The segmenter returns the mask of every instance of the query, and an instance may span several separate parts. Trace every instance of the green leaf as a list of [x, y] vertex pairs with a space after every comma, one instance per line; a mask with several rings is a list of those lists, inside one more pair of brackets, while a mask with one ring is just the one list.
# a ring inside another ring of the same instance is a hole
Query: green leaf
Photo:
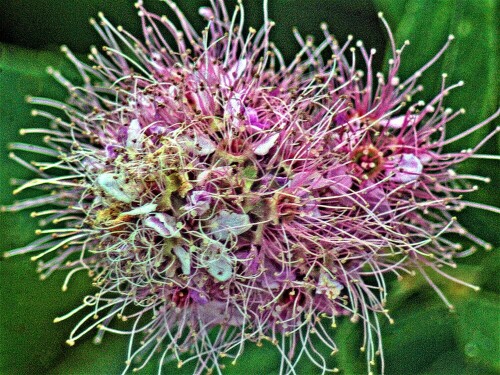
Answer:
[[483, 293], [480, 297], [463, 300], [456, 305], [458, 322], [457, 332], [461, 347], [468, 361], [474, 363], [486, 366], [492, 370], [500, 372], [500, 309], [498, 296], [487, 298], [487, 294]]
[[[387, 40], [383, 28], [378, 18], [374, 2], [370, 0], [275, 0], [270, 0], [269, 5], [270, 18], [276, 21], [276, 27], [271, 36], [289, 62], [294, 57], [300, 47], [291, 31], [295, 26], [301, 35], [312, 35], [317, 43], [323, 41], [324, 37], [319, 25], [324, 22], [328, 24], [330, 30], [340, 42], [344, 42], [349, 35], [364, 41], [365, 45], [378, 50], [374, 57], [374, 67], [382, 65], [384, 47]], [[260, 6], [261, 1], [253, 1], [248, 3]]]
[[421, 373], [429, 364], [438, 359], [440, 355], [455, 346], [454, 337], [448, 333], [453, 330], [452, 317], [444, 305], [427, 305], [424, 310], [421, 306], [412, 306], [412, 308], [398, 309], [394, 314], [395, 323], [391, 326], [385, 326], [384, 349], [386, 356], [387, 374], [414, 374]]
[[[429, 69], [423, 75], [420, 81], [424, 86], [424, 91], [413, 99], [430, 101], [439, 91], [441, 83], [441, 73], [448, 73], [447, 84], [453, 84], [463, 80], [465, 85], [451, 91], [449, 96], [445, 98], [445, 106], [457, 110], [463, 107], [467, 112], [451, 122], [447, 128], [447, 136], [451, 137], [479, 123], [495, 112], [500, 101], [498, 72], [500, 56], [498, 42], [498, 2], [493, 0], [408, 0], [404, 2], [385, 0], [377, 0], [378, 9], [386, 14], [392, 26], [396, 41], [400, 47], [406, 39], [412, 43], [404, 49], [402, 56], [401, 78], [408, 77], [433, 57], [445, 43], [450, 33], [456, 38], [442, 57]], [[499, 201], [496, 192], [500, 187], [500, 179], [491, 173], [498, 168], [496, 161], [475, 159], [459, 165], [460, 172], [482, 176], [489, 176], [493, 179], [490, 185], [478, 184], [480, 188], [477, 192], [464, 196], [465, 200], [476, 201], [498, 207]], [[460, 221], [473, 233], [481, 233], [482, 238], [495, 244], [500, 243], [500, 234], [492, 224], [498, 220], [495, 214], [477, 209], [468, 209], [458, 215]], [[450, 145], [448, 149], [456, 151], [473, 147], [498, 125], [498, 119], [480, 130]], [[479, 150], [485, 154], [498, 154], [500, 146], [493, 139]]]
[[[89, 283], [84, 275], [79, 275], [70, 283], [68, 292], [63, 296], [61, 289], [65, 275], [59, 272], [44, 282], [40, 281], [35, 271], [35, 266], [26, 255], [13, 258], [1, 259], [0, 264], [0, 277], [2, 284], [0, 291], [0, 337], [0, 374], [13, 374], [44, 373], [65, 352], [64, 343], [75, 320], [71, 319], [58, 325], [53, 323], [54, 318], [69, 311], [80, 304]], [[0, 168], [0, 204], [7, 204], [13, 201], [9, 180], [13, 177], [27, 177], [33, 175], [8, 158], [7, 141], [21, 140], [18, 129], [38, 123], [30, 117], [30, 108], [24, 101], [25, 95], [49, 95], [53, 97], [61, 97], [65, 91], [56, 86], [45, 72], [46, 66], [50, 64], [56, 67], [62, 67], [62, 56], [30, 51], [3, 45], [0, 49], [0, 127], [1, 131], [0, 144], [0, 165], [7, 166]], [[1, 252], [27, 244], [35, 238], [36, 220], [29, 217], [29, 211], [17, 214], [0, 213], [0, 222]]]
[[429, 271], [430, 276], [455, 307], [455, 312], [449, 312], [443, 303], [421, 277], [406, 277], [391, 287], [388, 306], [395, 321], [394, 325], [383, 324], [381, 331], [385, 333], [384, 346], [388, 374], [408, 373], [433, 375], [442, 374], [492, 374], [498, 372], [500, 317], [498, 303], [498, 294], [490, 291], [495, 290], [492, 285], [497, 284], [498, 254], [491, 254], [483, 260], [478, 254], [473, 257], [477, 265], [460, 264], [456, 270], [442, 270], [459, 279], [480, 286], [482, 290], [477, 292]]
[[[491, 314], [487, 316], [475, 309], [473, 313], [484, 316], [477, 318], [477, 325], [473, 325], [468, 333], [472, 333], [465, 345], [461, 343], [460, 328], [463, 322], [468, 322], [471, 316], [463, 312], [465, 307], [457, 303], [457, 313], [450, 313], [444, 306], [428, 300], [421, 299], [419, 303], [410, 305], [394, 313], [395, 324], [389, 327], [384, 326], [384, 348], [386, 359], [386, 374], [426, 374], [430, 375], [445, 374], [463, 375], [476, 374], [493, 374], [495, 369], [491, 364], [498, 356], [498, 349], [485, 349], [485, 345], [490, 344], [493, 338], [498, 339], [498, 331], [494, 331], [486, 336], [485, 330], [491, 329], [493, 324], [499, 323]], [[478, 303], [482, 306], [481, 298], [475, 299], [467, 299], [469, 307], [478, 307]], [[479, 334], [475, 332], [481, 323], [486, 325]], [[471, 361], [470, 355], [475, 357], [476, 362]]]
[[[62, 2], [58, 0], [46, 0], [42, 1], [26, 0], [16, 0], [15, 2], [7, 1], [0, 2], [0, 14], [2, 14], [2, 40], [7, 42], [24, 46], [35, 49], [54, 49], [63, 44], [80, 53], [87, 53], [91, 44], [101, 45], [101, 41], [97, 33], [88, 22], [90, 17], [96, 18], [99, 11], [103, 11], [107, 17], [116, 25], [120, 24], [135, 35], [139, 35], [141, 31], [141, 25], [132, 1], [124, 0], [105, 1], [99, 0], [70, 0]], [[172, 15], [170, 9], [164, 1], [146, 1], [147, 8], [157, 13]], [[191, 0], [182, 3], [183, 9], [186, 13], [196, 15], [198, 7], [207, 2], [200, 0]], [[199, 22], [195, 24], [198, 30], [203, 24], [200, 17], [194, 17]]]
[[[79, 344], [72, 348], [61, 363], [56, 364], [46, 375], [84, 374], [94, 374], [98, 368], [99, 374], [120, 374], [125, 367], [127, 344], [127, 337], [118, 337], [114, 335], [107, 335], [99, 346], [89, 341]], [[224, 373], [228, 375], [250, 374], [255, 373], [256, 369], [261, 373], [272, 375], [277, 375], [279, 371], [280, 355], [277, 349], [268, 343], [263, 343], [263, 347], [258, 347], [254, 344], [248, 344], [243, 355], [232, 365], [232, 359], [221, 359], [221, 363], [225, 366]], [[189, 375], [194, 373], [194, 362], [189, 363], [178, 368], [177, 362], [173, 361], [165, 364], [162, 370], [163, 374]], [[156, 374], [158, 370], [158, 356], [156, 354], [140, 373], [149, 374]], [[307, 372], [302, 372], [313, 375], [320, 373], [316, 368], [309, 366]], [[133, 370], [127, 373], [132, 374]]]
[[[465, 81], [465, 86], [452, 92], [446, 100], [446, 105], [456, 109], [466, 107], [466, 114], [458, 118], [450, 128], [449, 136], [454, 135], [481, 121], [494, 112], [498, 103], [498, 34], [496, 30], [498, 23], [495, 0], [408, 0], [403, 8], [402, 3], [396, 7], [393, 1], [377, 0], [379, 9], [390, 14], [392, 19], [399, 18], [399, 22], [393, 26], [395, 38], [399, 46], [407, 39], [412, 43], [403, 51], [403, 60], [400, 77], [407, 77], [431, 59], [444, 44], [450, 34], [454, 35], [456, 39], [443, 57], [422, 76], [421, 82], [425, 89], [423, 97], [429, 101], [440, 89], [442, 72], [448, 73], [448, 84], [455, 83], [461, 80]], [[479, 142], [489, 130], [485, 129], [476, 133], [464, 142], [460, 142], [456, 147], [468, 147]]]
[[401, 17], [404, 13], [409, 0], [400, 0], [396, 1], [392, 0], [373, 0], [377, 8], [384, 13], [384, 16], [388, 21], [391, 25], [396, 25]]
[[335, 341], [337, 342], [339, 351], [336, 353], [335, 358], [339, 370], [344, 374], [362, 374], [367, 372], [367, 366], [365, 353], [361, 352], [363, 332], [361, 322], [354, 324], [350, 322], [349, 318], [343, 319], [344, 320], [339, 319], [338, 328], [333, 332], [335, 336]]
[[[105, 335], [102, 343], [98, 345], [94, 344], [92, 341], [78, 342], [68, 350], [60, 362], [55, 362], [53, 366], [47, 373], [47, 375], [82, 374], [82, 375], [99, 373], [100, 374], [121, 374], [126, 365], [125, 364], [127, 349], [127, 338], [123, 336], [109, 335]], [[150, 374], [156, 373], [155, 368], [151, 368]]]

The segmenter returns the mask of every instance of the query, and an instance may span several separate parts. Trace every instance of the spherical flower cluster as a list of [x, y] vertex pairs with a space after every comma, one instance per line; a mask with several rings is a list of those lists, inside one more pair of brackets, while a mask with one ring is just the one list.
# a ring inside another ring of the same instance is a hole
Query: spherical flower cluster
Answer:
[[[262, 29], [244, 31], [242, 6], [230, 17], [222, 1], [200, 10], [208, 25], [199, 35], [174, 3], [167, 1], [177, 16], [180, 29], [172, 21], [149, 12], [137, 2], [144, 33], [143, 41], [110, 23], [102, 14], [91, 22], [106, 44], [101, 53], [93, 47], [88, 65], [63, 48], [83, 79], [75, 85], [51, 68], [48, 72], [71, 92], [67, 103], [31, 97], [29, 103], [57, 108], [66, 114], [65, 119], [36, 108], [33, 113], [51, 120], [51, 129], [25, 129], [21, 132], [44, 134], [45, 147], [14, 142], [11, 149], [51, 155], [58, 161], [31, 166], [13, 153], [12, 158], [39, 174], [16, 189], [15, 194], [32, 187], [47, 193], [3, 208], [6, 212], [45, 206], [31, 216], [48, 216], [44, 222], [63, 225], [37, 230], [40, 238], [28, 246], [10, 251], [7, 256], [34, 252], [43, 279], [58, 269], [69, 270], [63, 291], [74, 272], [87, 271], [98, 292], [85, 298], [82, 305], [56, 321], [87, 311], [67, 341], [69, 345], [96, 328], [98, 343], [105, 332], [129, 333], [131, 342], [125, 369], [143, 367], [158, 351], [160, 368], [165, 361], [196, 362], [196, 373], [220, 369], [219, 357], [231, 357], [235, 362], [248, 342], [270, 341], [282, 352], [281, 372], [286, 373], [304, 353], [326, 372], [328, 366], [311, 338], [312, 334], [333, 353], [338, 350], [329, 328], [340, 315], [363, 323], [365, 330], [364, 345], [369, 365], [382, 353], [378, 317], [387, 316], [385, 274], [420, 271], [446, 302], [445, 298], [424, 272], [428, 267], [449, 278], [440, 268], [467, 252], [444, 235], [457, 232], [484, 247], [490, 246], [463, 229], [451, 212], [476, 203], [461, 200], [462, 194], [476, 189], [466, 179], [452, 170], [454, 165], [472, 156], [498, 129], [473, 149], [458, 153], [443, 153], [443, 147], [484, 126], [500, 113], [451, 139], [445, 139], [446, 124], [461, 113], [443, 107], [444, 96], [461, 82], [446, 88], [444, 75], [442, 90], [430, 103], [412, 102], [418, 77], [444, 52], [449, 43], [426, 65], [402, 83], [397, 75], [402, 49], [397, 50], [387, 25], [393, 52], [387, 75], [372, 72], [373, 50], [367, 51], [361, 43], [340, 45], [324, 25], [325, 39], [318, 45], [296, 34], [301, 50], [288, 66], [268, 37], [273, 24], [266, 15]], [[129, 331], [121, 332], [112, 325], [117, 318], [130, 323]], [[355, 66], [355, 53], [362, 55], [363, 72]]]

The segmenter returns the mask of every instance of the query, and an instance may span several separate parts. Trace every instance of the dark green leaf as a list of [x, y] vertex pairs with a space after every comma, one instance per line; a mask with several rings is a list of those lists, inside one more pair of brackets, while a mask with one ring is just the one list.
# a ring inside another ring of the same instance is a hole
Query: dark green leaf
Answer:
[[394, 28], [396, 24], [397, 25], [402, 16], [405, 12], [406, 7], [409, 0], [401, 0], [397, 1], [391, 0], [373, 0], [378, 9], [383, 12], [385, 17], [388, 21]]
[[[54, 318], [69, 311], [80, 304], [84, 291], [88, 290], [86, 278], [77, 277], [70, 285], [69, 291], [62, 297], [61, 286], [65, 277], [61, 272], [41, 283], [35, 271], [35, 266], [26, 255], [14, 258], [3, 259], [0, 263], [0, 277], [2, 284], [0, 291], [0, 337], [0, 373], [13, 374], [44, 373], [64, 353], [65, 341], [75, 319], [57, 325], [52, 322]], [[0, 46], [0, 127], [2, 135], [0, 139], [0, 165], [9, 166], [0, 168], [0, 204], [6, 204], [13, 201], [9, 184], [10, 178], [31, 176], [32, 172], [26, 172], [7, 157], [7, 141], [20, 140], [19, 128], [32, 126], [34, 122], [30, 115], [30, 107], [23, 101], [26, 95], [46, 95], [61, 97], [64, 90], [59, 89], [45, 72], [46, 65], [58, 66], [62, 65], [62, 59], [59, 55], [29, 51], [7, 46]], [[36, 221], [29, 217], [29, 211], [18, 214], [0, 213], [0, 223], [1, 251], [7, 250], [28, 244], [35, 237]]]
[[[378, 1], [379, 9], [394, 14], [399, 13], [398, 17], [390, 16], [398, 20], [393, 26], [397, 43], [401, 45], [406, 39], [411, 42], [403, 54], [403, 62], [400, 75], [405, 78], [422, 66], [436, 54], [444, 44], [450, 34], [454, 35], [456, 39], [445, 55], [425, 73], [421, 80], [425, 89], [423, 97], [429, 100], [439, 91], [441, 83], [441, 73], [448, 73], [448, 83], [455, 83], [461, 80], [465, 81], [465, 86], [451, 93], [446, 101], [447, 105], [455, 109], [463, 107], [467, 110], [466, 114], [455, 121], [455, 126], [451, 127], [449, 135], [453, 135], [474, 125], [493, 113], [498, 103], [498, 34], [496, 29], [498, 22], [495, 4], [495, 0], [407, 0], [405, 8], [401, 5], [396, 8], [392, 1]], [[488, 130], [484, 129], [460, 144], [465, 147], [480, 141]]]
[[[447, 85], [463, 80], [465, 85], [452, 91], [445, 101], [445, 106], [457, 110], [463, 107], [467, 112], [455, 119], [447, 128], [448, 137], [455, 135], [482, 121], [495, 112], [499, 103], [499, 84], [498, 75], [500, 54], [498, 48], [498, 1], [491, 0], [407, 0], [404, 7], [399, 1], [377, 0], [378, 9], [386, 13], [393, 29], [397, 43], [401, 46], [405, 39], [412, 43], [404, 50], [400, 74], [401, 78], [407, 77], [422, 66], [435, 55], [444, 44], [450, 33], [456, 38], [440, 60], [425, 72], [420, 82], [424, 85], [424, 92], [414, 98], [429, 101], [439, 92], [441, 83], [441, 73], [448, 72]], [[460, 165], [460, 171], [472, 174], [492, 177], [491, 186], [480, 185], [479, 191], [466, 196], [466, 200], [476, 201], [495, 206], [500, 205], [500, 200], [496, 192], [500, 187], [500, 180], [490, 173], [498, 168], [497, 162], [486, 160], [472, 160]], [[467, 209], [458, 217], [471, 232], [479, 233], [486, 240], [496, 244], [500, 243], [500, 233], [495, 229], [496, 215], [476, 209]], [[486, 127], [450, 145], [450, 149], [457, 151], [472, 147], [477, 144], [499, 124], [497, 120]], [[485, 154], [498, 154], [500, 147], [493, 139], [479, 151]]]
[[345, 319], [340, 322], [337, 329], [334, 332], [339, 349], [339, 350], [335, 357], [340, 371], [345, 374], [362, 374], [367, 372], [367, 366], [365, 353], [361, 352], [363, 332], [360, 322], [354, 324], [349, 321], [349, 319]]
[[428, 273], [455, 307], [457, 311], [450, 313], [445, 306], [421, 277], [406, 277], [391, 288], [392, 292], [389, 299], [391, 314], [395, 321], [394, 325], [383, 324], [385, 354], [388, 374], [410, 373], [421, 374], [488, 374], [498, 372], [500, 315], [498, 309], [498, 295], [487, 291], [491, 289], [491, 285], [497, 283], [496, 275], [493, 271], [498, 268], [497, 256], [492, 254], [476, 266], [462, 264], [455, 270], [443, 270], [457, 278], [482, 287], [481, 291], [477, 292], [435, 274]]
[[487, 299], [487, 294], [483, 293], [480, 297], [463, 300], [457, 304], [457, 313], [458, 323], [457, 332], [460, 342], [460, 346], [468, 361], [473, 363], [477, 363], [488, 367], [492, 370], [500, 371], [500, 310], [499, 301], [497, 296]]
[[444, 305], [439, 306], [426, 305], [403, 309], [399, 309], [394, 313], [395, 325], [384, 327], [385, 334], [384, 341], [384, 350], [387, 357], [387, 374], [415, 374], [420, 373], [433, 362], [437, 360], [440, 355], [456, 345], [453, 336], [449, 334], [453, 329], [452, 317]]

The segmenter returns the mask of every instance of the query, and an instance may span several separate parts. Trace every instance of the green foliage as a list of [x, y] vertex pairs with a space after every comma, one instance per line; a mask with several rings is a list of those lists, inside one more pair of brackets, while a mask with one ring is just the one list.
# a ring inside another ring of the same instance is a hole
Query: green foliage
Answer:
[[[440, 89], [442, 72], [448, 74], [447, 81], [448, 85], [463, 81], [466, 85], [452, 91], [446, 99], [446, 106], [456, 110], [464, 108], [467, 112], [455, 119], [448, 128], [448, 137], [453, 136], [475, 125], [494, 113], [500, 102], [499, 91], [499, 63], [500, 56], [498, 36], [498, 2], [494, 0], [407, 0], [403, 1], [385, 0], [375, 0], [379, 10], [386, 15], [391, 25], [397, 45], [401, 46], [406, 39], [411, 43], [404, 49], [400, 74], [401, 78], [407, 77], [421, 67], [440, 50], [451, 33], [455, 38], [446, 54], [424, 73], [420, 81], [425, 90], [414, 99], [430, 101]], [[499, 205], [500, 201], [496, 193], [500, 188], [500, 180], [490, 173], [498, 168], [498, 162], [485, 160], [478, 162], [469, 162], [460, 166], [460, 172], [493, 177], [490, 185], [482, 186], [479, 191], [467, 196], [468, 200], [476, 201], [495, 206]], [[467, 210], [459, 218], [471, 232], [480, 233], [484, 239], [496, 244], [500, 243], [500, 231], [492, 229], [498, 220], [494, 215], [478, 210]], [[450, 146], [451, 150], [458, 151], [468, 148], [478, 143], [500, 123], [496, 120], [480, 130]], [[497, 136], [497, 143], [493, 140], [486, 144], [480, 151], [486, 154], [499, 154], [500, 148]], [[387, 50], [386, 59], [390, 55]]]
[[[0, 291], [0, 374], [15, 374], [44, 373], [59, 361], [65, 350], [64, 342], [75, 320], [65, 326], [52, 324], [53, 319], [77, 306], [88, 289], [88, 279], [78, 276], [71, 285], [69, 291], [62, 297], [61, 286], [64, 280], [63, 272], [58, 274], [41, 283], [35, 271], [35, 265], [29, 261], [29, 256], [0, 260], [0, 277], [2, 284]], [[63, 91], [50, 78], [45, 72], [47, 64], [62, 68], [65, 64], [60, 56], [50, 53], [29, 51], [7, 46], [0, 46], [0, 150], [0, 204], [6, 204], [12, 201], [9, 181], [12, 177], [21, 178], [29, 178], [32, 174], [8, 159], [7, 142], [21, 140], [18, 130], [23, 127], [34, 126], [36, 122], [30, 115], [31, 108], [24, 101], [26, 95], [43, 95], [61, 98]], [[1, 251], [26, 245], [35, 238], [36, 221], [30, 218], [28, 213], [14, 214], [0, 214]], [[39, 124], [46, 126], [43, 121]]]
[[457, 336], [459, 345], [463, 350], [468, 362], [472, 365], [482, 365], [492, 371], [500, 371], [500, 346], [499, 342], [500, 334], [500, 308], [498, 299], [483, 292], [482, 296], [474, 298], [462, 300], [457, 306], [457, 314], [459, 317], [457, 327]]
[[[463, 79], [466, 86], [451, 93], [446, 102], [452, 108], [457, 109], [464, 107], [467, 111], [465, 115], [455, 121], [456, 126], [450, 129], [450, 137], [472, 126], [493, 113], [498, 104], [498, 56], [498, 35], [497, 31], [498, 19], [495, 0], [409, 0], [398, 2], [387, 0], [377, 0], [381, 9], [389, 15], [398, 45], [402, 45], [405, 40], [409, 40], [411, 44], [403, 54], [404, 58], [400, 76], [405, 78], [429, 61], [444, 44], [450, 34], [455, 36], [452, 46], [442, 58], [424, 74], [421, 81], [425, 90], [422, 96], [429, 101], [441, 87], [441, 73], [448, 73], [447, 83], [455, 83]], [[486, 128], [460, 144], [461, 147], [468, 147], [479, 142], [488, 132]], [[490, 129], [495, 125], [491, 124]]]

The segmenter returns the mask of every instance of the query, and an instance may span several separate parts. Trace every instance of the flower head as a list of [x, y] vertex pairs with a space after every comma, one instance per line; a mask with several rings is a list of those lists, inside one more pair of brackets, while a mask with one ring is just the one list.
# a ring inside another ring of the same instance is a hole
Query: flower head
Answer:
[[[43, 278], [60, 269], [70, 269], [64, 288], [75, 271], [88, 271], [98, 292], [86, 298], [84, 304], [58, 320], [88, 310], [67, 341], [70, 345], [94, 328], [99, 342], [105, 332], [117, 332], [112, 320], [131, 321], [128, 332], [131, 342], [125, 371], [140, 357], [139, 370], [159, 351], [159, 367], [167, 360], [196, 361], [196, 372], [219, 368], [219, 357], [239, 358], [247, 342], [271, 341], [283, 354], [282, 373], [292, 369], [303, 353], [317, 363], [325, 363], [310, 336], [313, 332], [332, 353], [338, 349], [326, 327], [342, 314], [363, 322], [366, 332], [364, 345], [370, 364], [382, 346], [370, 338], [378, 335], [378, 315], [387, 315], [384, 275], [431, 268], [447, 276], [437, 266], [451, 263], [461, 247], [442, 236], [447, 232], [463, 234], [483, 247], [489, 246], [461, 227], [449, 212], [474, 203], [462, 202], [460, 194], [474, 189], [450, 168], [477, 152], [444, 153], [441, 148], [483, 126], [494, 117], [451, 139], [444, 139], [445, 125], [460, 113], [443, 108], [443, 97], [455, 86], [444, 87], [432, 102], [408, 104], [419, 89], [415, 80], [443, 51], [404, 83], [397, 76], [402, 51], [394, 47], [388, 75], [372, 73], [371, 60], [374, 53], [357, 44], [366, 66], [365, 77], [346, 56], [350, 41], [341, 47], [324, 26], [325, 40], [317, 46], [296, 34], [302, 49], [288, 66], [268, 38], [272, 25], [266, 15], [262, 29], [243, 31], [243, 8], [239, 5], [230, 18], [222, 1], [200, 10], [208, 25], [199, 35], [173, 2], [167, 1], [177, 16], [180, 29], [169, 19], [152, 14], [137, 2], [144, 33], [143, 41], [112, 25], [102, 14], [91, 22], [106, 44], [103, 54], [92, 48], [89, 65], [62, 48], [82, 76], [81, 86], [71, 83], [59, 71], [48, 70], [72, 95], [65, 104], [46, 98], [30, 98], [29, 102], [65, 111], [66, 120], [36, 109], [34, 113], [51, 119], [52, 129], [31, 129], [23, 131], [44, 134], [48, 148], [16, 142], [11, 148], [54, 156], [58, 161], [38, 165], [39, 177], [16, 188], [15, 194], [34, 186], [48, 193], [38, 198], [23, 200], [3, 209], [13, 211], [52, 204], [59, 207], [32, 214], [65, 226], [37, 231], [41, 238], [27, 246], [7, 252], [7, 256], [35, 252]], [[323, 61], [323, 51], [332, 50], [333, 58]], [[217, 338], [209, 334], [217, 327]]]

